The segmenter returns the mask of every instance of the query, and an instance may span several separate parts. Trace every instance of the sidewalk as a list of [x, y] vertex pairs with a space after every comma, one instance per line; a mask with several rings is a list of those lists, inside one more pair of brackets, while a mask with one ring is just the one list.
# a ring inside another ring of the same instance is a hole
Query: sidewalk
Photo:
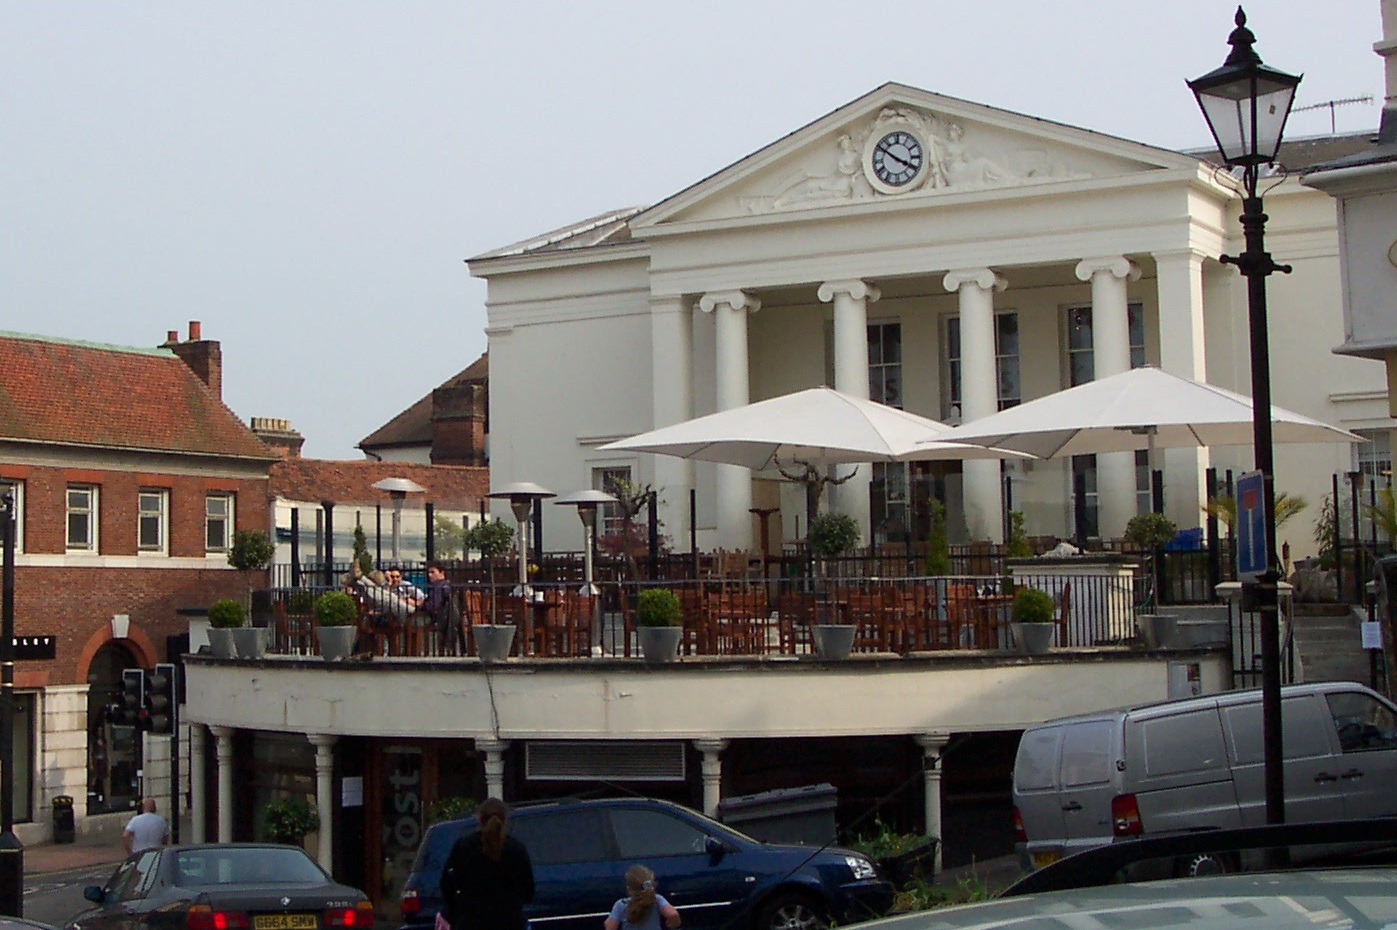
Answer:
[[114, 841], [108, 837], [83, 838], [72, 844], [47, 843], [23, 848], [24, 875], [33, 876], [99, 866], [113, 866], [124, 858], [125, 854], [119, 835]]

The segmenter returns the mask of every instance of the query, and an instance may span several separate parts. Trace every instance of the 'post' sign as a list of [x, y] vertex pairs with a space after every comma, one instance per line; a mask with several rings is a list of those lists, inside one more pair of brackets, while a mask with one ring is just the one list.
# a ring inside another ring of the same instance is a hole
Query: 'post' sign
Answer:
[[1236, 554], [1238, 579], [1245, 581], [1259, 581], [1268, 570], [1270, 561], [1265, 539], [1265, 488], [1263, 472], [1253, 471], [1243, 475], [1236, 481]]

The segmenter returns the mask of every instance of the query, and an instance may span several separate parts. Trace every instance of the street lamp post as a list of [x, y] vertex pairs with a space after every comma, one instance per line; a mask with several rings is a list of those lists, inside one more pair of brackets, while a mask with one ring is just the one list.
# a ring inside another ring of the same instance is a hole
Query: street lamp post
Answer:
[[1261, 625], [1262, 697], [1266, 815], [1268, 824], [1285, 822], [1280, 688], [1281, 680], [1277, 586], [1280, 576], [1277, 560], [1273, 444], [1265, 278], [1277, 271], [1288, 273], [1291, 267], [1276, 264], [1264, 247], [1265, 216], [1257, 187], [1261, 166], [1273, 165], [1300, 78], [1265, 66], [1253, 48], [1255, 36], [1246, 26], [1246, 15], [1239, 6], [1229, 40], [1232, 49], [1223, 66], [1188, 83], [1196, 97], [1226, 165], [1241, 168], [1245, 194], [1241, 216], [1245, 249], [1239, 256], [1221, 256], [1222, 263], [1236, 265], [1247, 280], [1253, 407], [1254, 459], [1264, 485], [1264, 537], [1267, 567], [1255, 586]]

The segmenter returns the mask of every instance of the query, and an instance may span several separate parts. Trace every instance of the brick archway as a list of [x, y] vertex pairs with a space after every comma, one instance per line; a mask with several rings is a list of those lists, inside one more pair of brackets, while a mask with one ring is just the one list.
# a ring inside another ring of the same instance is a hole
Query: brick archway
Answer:
[[[133, 621], [129, 626], [127, 638], [118, 641], [135, 655], [137, 667], [150, 668], [158, 661], [158, 653], [151, 638]], [[109, 642], [117, 641], [113, 634], [109, 624], [105, 624], [90, 636], [84, 645], [76, 664], [76, 681], [83, 682], [87, 680], [93, 659], [101, 648]]]

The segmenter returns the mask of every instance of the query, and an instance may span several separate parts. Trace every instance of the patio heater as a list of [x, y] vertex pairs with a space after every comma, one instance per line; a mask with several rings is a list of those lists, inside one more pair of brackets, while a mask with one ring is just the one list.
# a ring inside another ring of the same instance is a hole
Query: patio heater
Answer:
[[603, 504], [616, 502], [616, 497], [600, 490], [583, 490], [555, 499], [553, 503], [559, 505], [573, 505], [577, 507], [578, 515], [584, 529], [584, 584], [580, 591], [583, 595], [596, 596], [601, 592], [593, 581], [593, 554], [598, 512], [599, 507]]
[[505, 486], [486, 495], [491, 498], [508, 500], [517, 523], [518, 541], [518, 593], [524, 600], [529, 600], [532, 592], [528, 583], [528, 526], [534, 502], [557, 496], [552, 492], [532, 482], [516, 482]]
[[374, 483], [371, 488], [389, 493], [393, 506], [391, 532], [391, 558], [396, 562], [400, 557], [401, 520], [403, 504], [408, 493], [425, 493], [426, 489], [407, 478], [389, 477]]
[[1188, 83], [1199, 104], [1225, 164], [1240, 169], [1245, 194], [1241, 216], [1245, 249], [1239, 256], [1221, 256], [1220, 262], [1236, 265], [1247, 281], [1253, 406], [1253, 431], [1255, 466], [1262, 476], [1266, 570], [1257, 579], [1255, 590], [1261, 624], [1263, 740], [1267, 824], [1285, 822], [1281, 722], [1279, 623], [1276, 588], [1281, 574], [1277, 568], [1273, 448], [1266, 297], [1266, 278], [1275, 271], [1290, 273], [1290, 266], [1276, 264], [1264, 247], [1265, 215], [1257, 188], [1262, 165], [1273, 165], [1300, 78], [1265, 66], [1253, 48], [1255, 36], [1246, 26], [1246, 15], [1239, 6], [1228, 42], [1233, 48], [1222, 66]]

